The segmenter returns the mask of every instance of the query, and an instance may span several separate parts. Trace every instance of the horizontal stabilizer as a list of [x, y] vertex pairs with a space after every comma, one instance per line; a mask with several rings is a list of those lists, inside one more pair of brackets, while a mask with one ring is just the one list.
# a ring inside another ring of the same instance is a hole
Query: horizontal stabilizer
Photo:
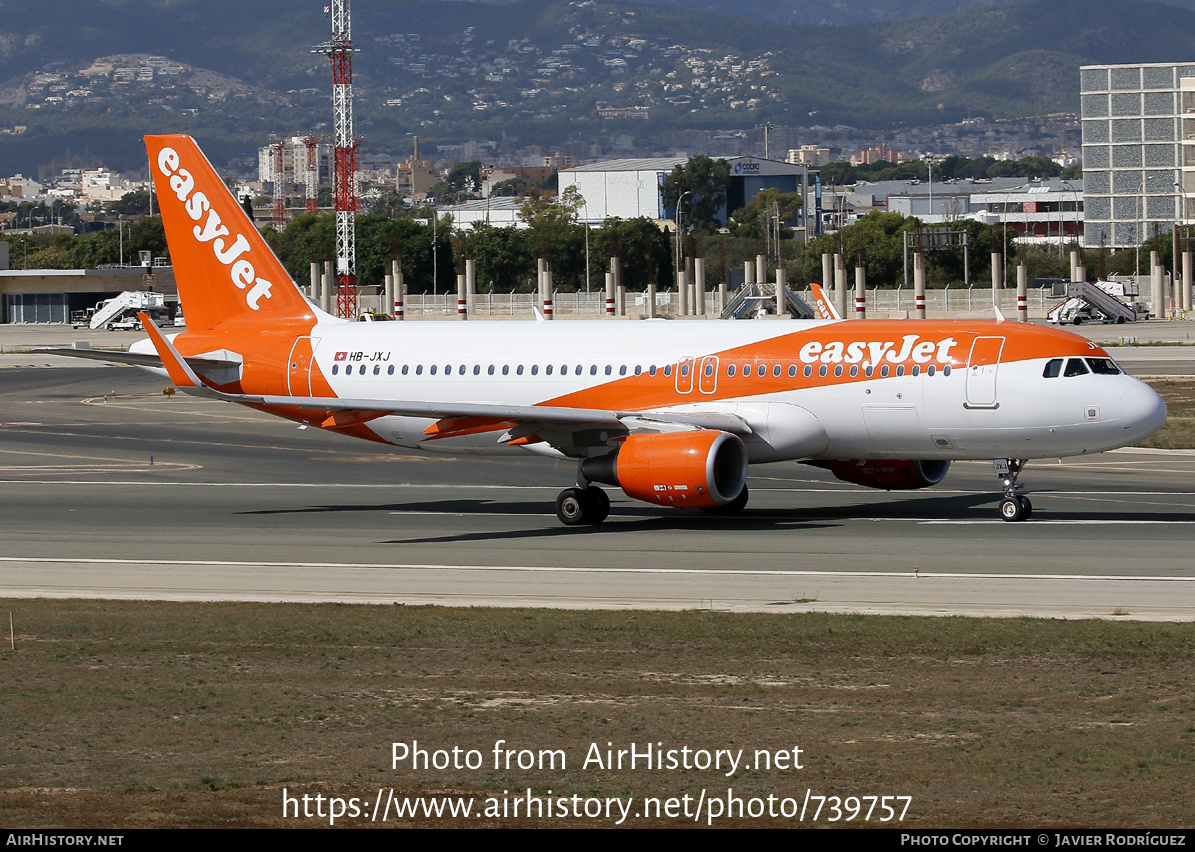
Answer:
[[[85, 349], [55, 348], [41, 348], [30, 351], [37, 354], [61, 356], [143, 367], [151, 367], [164, 368], [164, 363], [157, 354]], [[201, 371], [219, 369], [235, 369], [241, 367], [241, 362], [207, 357], [187, 357], [183, 359], [194, 369]]]

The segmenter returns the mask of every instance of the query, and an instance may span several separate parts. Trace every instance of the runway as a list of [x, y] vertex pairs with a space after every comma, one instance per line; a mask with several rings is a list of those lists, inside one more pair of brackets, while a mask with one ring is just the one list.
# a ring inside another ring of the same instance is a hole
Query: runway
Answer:
[[1035, 504], [1033, 518], [1009, 525], [996, 517], [997, 484], [989, 462], [956, 463], [941, 486], [917, 492], [876, 492], [832, 480], [824, 472], [795, 463], [751, 468], [751, 504], [733, 519], [659, 510], [610, 490], [614, 508], [606, 525], [582, 530], [560, 527], [551, 505], [558, 490], [573, 483], [574, 467], [542, 459], [508, 460], [419, 456], [308, 429], [224, 403], [160, 394], [163, 382], [133, 368], [87, 367], [5, 368], [0, 375], [0, 596], [79, 596], [197, 600], [236, 599], [512, 606], [702, 608], [726, 610], [1028, 615], [1190, 620], [1195, 617], [1195, 574], [1189, 554], [1195, 537], [1195, 452], [1120, 451], [1086, 458], [1031, 463], [1022, 476]]

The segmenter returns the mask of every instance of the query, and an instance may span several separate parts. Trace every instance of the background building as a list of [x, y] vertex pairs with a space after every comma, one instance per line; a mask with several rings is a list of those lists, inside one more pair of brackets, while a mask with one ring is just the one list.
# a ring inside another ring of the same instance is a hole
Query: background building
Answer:
[[[1081, 96], [1085, 206], [1085, 246], [1133, 247], [1157, 233], [1170, 232], [1177, 219], [1190, 216], [1188, 199], [1195, 198], [1195, 139], [1186, 143], [1187, 134], [1195, 134], [1195, 65], [1148, 64], [1085, 66], [1081, 68]], [[1187, 109], [1194, 110], [1190, 119], [1184, 117]]]
[[[643, 217], [659, 220], [672, 220], [676, 214], [672, 206], [665, 207], [660, 192], [664, 179], [675, 167], [685, 165], [689, 158], [652, 158], [644, 159], [606, 161], [560, 171], [559, 184], [561, 190], [574, 185], [585, 200], [586, 208], [582, 212], [582, 219], [598, 225], [609, 216], [625, 219]], [[808, 168], [784, 162], [746, 156], [726, 158], [730, 166], [730, 178], [725, 206], [716, 214], [724, 224], [729, 214], [744, 206], [763, 189], [774, 188], [785, 193], [798, 192], [801, 188], [801, 178]]]

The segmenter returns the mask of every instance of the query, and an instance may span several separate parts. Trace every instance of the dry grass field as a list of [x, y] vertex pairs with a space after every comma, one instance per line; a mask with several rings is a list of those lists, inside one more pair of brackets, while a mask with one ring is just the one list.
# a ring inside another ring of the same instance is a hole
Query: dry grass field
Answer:
[[[469, 817], [387, 817], [387, 824], [498, 826], [613, 825], [617, 818], [564, 815], [529, 819], [509, 813], [512, 799], [538, 797], [631, 801], [626, 825], [694, 825], [693, 818], [643, 815], [644, 798], [676, 799], [677, 814], [703, 796], [806, 801], [809, 796], [886, 796], [912, 797], [902, 825], [913, 827], [1175, 827], [1195, 824], [1190, 778], [1195, 749], [1195, 634], [1190, 625], [1117, 622], [734, 614], [413, 608], [395, 606], [209, 604], [56, 600], [3, 601], [14, 617], [17, 649], [0, 651], [4, 721], [0, 741], [0, 823], [11, 828], [326, 825], [328, 818], [283, 818], [283, 794], [357, 797], [371, 809], [379, 797], [450, 796], [509, 812]], [[699, 750], [742, 749], [747, 757], [737, 770], [605, 767], [604, 752], [652, 743], [697, 763]], [[391, 767], [394, 742], [428, 750], [476, 750], [484, 764], [475, 769]], [[497, 741], [502, 749], [563, 752], [565, 765], [542, 769], [492, 766]], [[746, 767], [757, 749], [790, 755], [798, 747], [802, 769]], [[745, 815], [713, 820], [715, 826], [795, 825], [796, 818]], [[593, 743], [604, 763], [584, 765]], [[370, 825], [362, 815], [337, 825]], [[816, 824], [831, 824], [828, 803]]]
[[1168, 409], [1167, 420], [1160, 431], [1139, 446], [1166, 449], [1188, 449], [1195, 448], [1195, 382], [1187, 380], [1153, 380], [1148, 383], [1163, 397]]

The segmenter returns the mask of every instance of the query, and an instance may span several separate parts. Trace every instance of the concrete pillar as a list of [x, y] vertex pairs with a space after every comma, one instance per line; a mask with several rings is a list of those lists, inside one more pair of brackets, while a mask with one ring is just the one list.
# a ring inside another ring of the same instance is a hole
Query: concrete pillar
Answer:
[[688, 272], [687, 265], [677, 271], [678, 278], [677, 285], [679, 305], [678, 306], [678, 315], [683, 317], [689, 313], [689, 306], [688, 293], [689, 289]]
[[391, 313], [394, 299], [394, 278], [392, 272], [387, 271], [384, 275], [384, 283], [382, 299], [380, 309], [380, 313], [387, 314]]
[[694, 303], [694, 313], [699, 316], [705, 316], [706, 310], [705, 273], [704, 258], [699, 257], [693, 259]]
[[832, 290], [834, 285], [833, 268], [833, 256], [829, 253], [823, 253], [822, 258], [822, 288], [828, 298], [831, 298]]
[[926, 283], [925, 254], [921, 250], [913, 253], [914, 267], [914, 289], [915, 311], [916, 319], [926, 319], [926, 308], [925, 293]]
[[647, 318], [655, 318], [656, 314], [656, 306], [655, 302], [656, 290], [656, 286], [654, 282], [649, 282], [647, 286], [646, 301], [646, 314]]
[[405, 317], [405, 287], [404, 274], [402, 270], [400, 261], [396, 259], [393, 262], [394, 296], [394, 303], [393, 307], [395, 320], [403, 320]]
[[834, 271], [835, 279], [834, 300], [835, 306], [839, 316], [847, 316], [846, 301], [847, 280], [846, 269], [841, 254], [834, 254]]
[[1002, 263], [1003, 259], [1000, 252], [991, 252], [991, 267], [992, 295], [993, 305], [997, 305], [1000, 290], [1002, 285], [1003, 273]]
[[748, 260], [744, 262], [744, 285], [756, 283], [755, 274], [755, 266], [754, 262]]
[[457, 275], [457, 315], [459, 320], [468, 320], [467, 276], [464, 272]]
[[722, 311], [726, 308], [728, 295], [727, 290], [727, 284], [724, 276], [719, 282], [718, 289], [718, 299], [717, 312], [720, 316]]
[[1023, 322], [1028, 322], [1027, 288], [1028, 286], [1028, 271], [1026, 263], [1023, 259], [1017, 266], [1017, 307], [1018, 321]]
[[1168, 297], [1165, 276], [1165, 271], [1161, 264], [1158, 250], [1152, 250], [1151, 255], [1151, 280], [1153, 284], [1151, 296], [1156, 302], [1155, 313], [1159, 319], [1168, 317]]
[[786, 295], [787, 288], [786, 277], [786, 270], [782, 267], [778, 267], [776, 271], [776, 286], [775, 301], [776, 315], [779, 317], [789, 317]]
[[554, 303], [552, 273], [551, 269], [545, 260], [544, 279], [543, 306], [544, 318], [551, 321], [554, 317]]
[[767, 267], [765, 255], [757, 255], [755, 262], [755, 282], [758, 284], [763, 284], [767, 282]]
[[1079, 281], [1083, 280], [1080, 276], [1081, 263], [1079, 250], [1071, 250], [1070, 255], [1070, 264], [1071, 268], [1070, 281]]
[[466, 306], [469, 314], [476, 314], [476, 269], [475, 260], [471, 258], [467, 258], [465, 262], [466, 290]]
[[1188, 251], [1182, 253], [1182, 266], [1183, 270], [1182, 283], [1182, 310], [1188, 312], [1192, 310], [1192, 293], [1193, 261], [1195, 257], [1192, 252]]
[[321, 288], [321, 308], [327, 313], [332, 314], [336, 313], [334, 306], [336, 301], [337, 283], [333, 268], [333, 261], [326, 261], [324, 265], [323, 284]]
[[319, 306], [320, 303], [320, 286], [321, 280], [319, 263], [314, 261], [310, 263], [310, 280], [309, 295], [312, 302]]
[[626, 316], [626, 287], [622, 285], [616, 285], [617, 300], [616, 311], [618, 316]]
[[616, 290], [614, 281], [615, 277], [612, 272], [605, 273], [605, 316], [615, 316], [615, 294]]
[[866, 271], [864, 266], [860, 265], [855, 267], [855, 319], [866, 319]]

